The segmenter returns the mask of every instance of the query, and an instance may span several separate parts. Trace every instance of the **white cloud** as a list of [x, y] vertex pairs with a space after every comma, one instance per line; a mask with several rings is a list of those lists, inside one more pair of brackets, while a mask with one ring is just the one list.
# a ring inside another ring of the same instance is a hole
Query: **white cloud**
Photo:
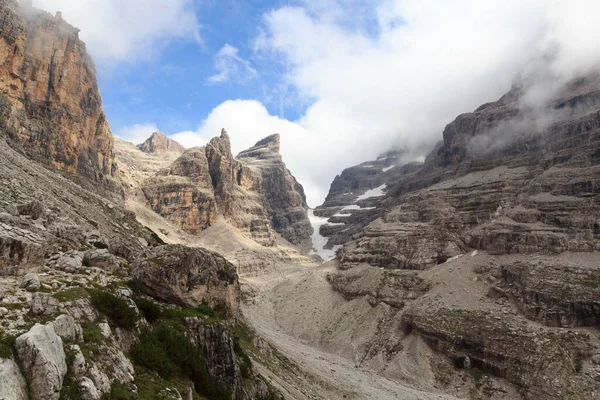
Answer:
[[65, 19], [71, 24], [81, 29], [80, 36], [86, 43], [90, 52], [99, 63], [108, 65], [115, 62], [131, 62], [150, 59], [172, 39], [184, 38], [194, 40], [201, 44], [199, 32], [200, 26], [197, 19], [193, 0], [171, 0], [167, 2], [158, 0], [34, 0], [34, 6], [50, 12], [62, 11]]
[[306, 137], [296, 143], [307, 151], [295, 149], [286, 159], [297, 174], [307, 176], [309, 198], [322, 200], [330, 182], [345, 167], [373, 158], [378, 152], [393, 147], [416, 147], [441, 140], [444, 127], [460, 113], [472, 111], [483, 103], [495, 100], [509, 89], [515, 77], [533, 60], [553, 49], [555, 53], [549, 65], [552, 80], [597, 68], [600, 55], [595, 49], [600, 41], [600, 26], [588, 17], [600, 13], [600, 3], [590, 0], [521, 0], [517, 1], [495, 0], [429, 0], [418, 2], [410, 0], [329, 0], [317, 3], [306, 0], [301, 7], [282, 7], [268, 13], [253, 45], [259, 56], [289, 66], [289, 82], [304, 98], [316, 99], [297, 122]]
[[137, 124], [121, 128], [114, 134], [120, 138], [133, 143], [137, 145], [138, 144], [142, 143], [147, 139], [154, 133], [159, 131], [157, 125], [153, 123], [147, 123], [143, 124]]
[[217, 74], [213, 75], [208, 78], [209, 83], [217, 84], [229, 82], [245, 83], [249, 80], [257, 76], [257, 71], [252, 67], [250, 63], [239, 56], [239, 49], [227, 43], [219, 50], [215, 56], [215, 68], [219, 71]]

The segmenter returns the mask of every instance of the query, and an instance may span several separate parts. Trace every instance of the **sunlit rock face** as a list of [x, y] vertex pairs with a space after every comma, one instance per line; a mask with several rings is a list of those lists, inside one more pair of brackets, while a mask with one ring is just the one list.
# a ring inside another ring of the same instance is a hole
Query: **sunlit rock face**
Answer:
[[152, 209], [189, 233], [198, 233], [214, 224], [220, 215], [263, 246], [273, 246], [276, 242], [276, 232], [295, 245], [309, 242], [312, 229], [308, 219], [306, 201], [303, 188], [287, 169], [279, 152], [279, 135], [273, 135], [260, 141], [256, 145], [234, 157], [231, 151], [231, 143], [227, 132], [223, 130], [220, 136], [214, 138], [204, 147], [188, 149], [168, 168], [161, 171], [144, 183], [142, 189]]
[[2, 132], [8, 134], [13, 145], [23, 149], [32, 158], [71, 173], [77, 173], [98, 182], [114, 177], [117, 171], [113, 153], [113, 137], [102, 107], [102, 101], [97, 85], [95, 68], [83, 42], [78, 37], [79, 30], [66, 23], [58, 12], [55, 16], [12, 0], [1, 0], [0, 5], [0, 120]]

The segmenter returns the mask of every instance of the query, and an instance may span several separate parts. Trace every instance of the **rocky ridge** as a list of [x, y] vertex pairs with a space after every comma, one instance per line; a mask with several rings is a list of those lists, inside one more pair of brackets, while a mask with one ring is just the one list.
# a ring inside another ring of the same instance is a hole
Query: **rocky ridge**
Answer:
[[176, 141], [171, 139], [162, 132], [155, 132], [143, 143], [137, 145], [137, 148], [143, 152], [148, 153], [175, 153], [182, 154], [186, 149]]
[[[329, 211], [331, 229], [323, 233], [346, 243], [339, 252], [340, 269], [328, 277], [331, 286], [349, 302], [367, 304], [380, 314], [376, 329], [349, 352], [396, 378], [413, 379], [404, 372], [392, 372], [406, 353], [406, 344], [418, 338], [444, 358], [424, 365], [435, 386], [451, 392], [473, 398], [574, 399], [595, 398], [600, 392], [597, 361], [600, 350], [597, 336], [586, 328], [599, 326], [597, 268], [600, 239], [597, 221], [600, 216], [597, 199], [597, 150], [600, 145], [600, 80], [593, 74], [566, 84], [544, 107], [527, 108], [521, 99], [528, 87], [516, 85], [497, 102], [486, 104], [472, 113], [461, 115], [444, 129], [443, 140], [420, 166], [394, 167], [392, 176], [370, 217], [347, 219], [355, 224], [351, 237], [338, 238], [339, 210]], [[464, 371], [475, 378], [472, 386], [467, 381], [457, 385], [455, 378]], [[332, 192], [321, 212], [326, 212], [339, 195], [332, 186]], [[346, 353], [349, 349], [338, 349], [325, 334], [319, 341]]]

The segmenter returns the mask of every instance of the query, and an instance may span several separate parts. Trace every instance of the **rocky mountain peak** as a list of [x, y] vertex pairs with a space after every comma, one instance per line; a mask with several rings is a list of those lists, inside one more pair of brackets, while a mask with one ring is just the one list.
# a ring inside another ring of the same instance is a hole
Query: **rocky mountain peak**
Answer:
[[280, 134], [276, 133], [276, 134], [271, 135], [261, 140], [255, 144], [254, 148], [261, 147], [266, 147], [275, 152], [279, 153], [280, 149]]
[[102, 100], [97, 86], [96, 71], [84, 44], [78, 37], [79, 30], [66, 23], [59, 14], [54, 16], [46, 12], [31, 8], [27, 2], [18, 3], [13, 0], [2, 0], [0, 4], [0, 59], [5, 60], [0, 66], [0, 116], [2, 134], [7, 136], [11, 145], [24, 151], [33, 159], [71, 173], [76, 173], [98, 182], [116, 176], [117, 170], [113, 152], [113, 137], [102, 107]]
[[180, 144], [163, 133], [161, 132], [154, 132], [144, 143], [137, 145], [138, 149], [146, 153], [182, 153], [185, 151], [185, 148]]

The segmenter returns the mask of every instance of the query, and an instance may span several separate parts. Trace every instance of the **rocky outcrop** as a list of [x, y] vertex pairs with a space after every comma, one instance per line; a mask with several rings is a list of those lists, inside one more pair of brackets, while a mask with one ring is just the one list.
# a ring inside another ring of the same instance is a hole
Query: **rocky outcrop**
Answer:
[[177, 153], [181, 154], [186, 150], [183, 146], [174, 140], [170, 138], [161, 132], [154, 132], [144, 143], [137, 145], [137, 148], [143, 152], [148, 153]]
[[97, 85], [95, 68], [83, 42], [78, 37], [79, 30], [71, 26], [60, 17], [32, 8], [25, 3], [21, 5], [14, 0], [1, 0], [0, 5], [0, 60], [0, 101], [3, 105], [0, 118], [4, 127], [1, 131], [9, 136], [14, 145], [24, 149], [30, 157], [71, 173], [77, 173], [98, 182], [114, 177], [117, 171], [113, 153], [113, 138], [102, 107], [102, 101]]
[[67, 368], [62, 340], [56, 333], [52, 324], [42, 325], [37, 323], [30, 331], [16, 338], [15, 347], [29, 382], [29, 386], [32, 400], [58, 400]]
[[189, 233], [197, 233], [214, 224], [218, 216], [222, 216], [257, 242], [265, 246], [273, 246], [276, 242], [275, 231], [294, 244], [300, 244], [307, 241], [312, 231], [306, 212], [307, 208], [303, 188], [287, 170], [279, 152], [279, 135], [273, 135], [259, 142], [252, 148], [239, 154], [237, 158], [232, 155], [230, 138], [224, 129], [220, 136], [213, 138], [205, 147], [189, 149], [168, 168], [162, 170], [142, 184], [142, 189], [147, 200], [153, 210]]
[[27, 391], [27, 386], [24, 378], [21, 373], [17, 364], [14, 360], [0, 358], [0, 386], [2, 389], [2, 393], [0, 395], [3, 400], [28, 400], [29, 398]]
[[196, 307], [202, 304], [221, 309], [232, 314], [237, 314], [240, 296], [239, 283], [235, 267], [221, 256], [203, 249], [174, 245], [156, 247], [144, 253], [133, 267], [133, 278], [141, 284], [149, 295], [162, 300], [192, 307]]
[[[450, 367], [442, 367], [443, 361], [429, 363], [437, 382], [450, 390], [454, 378], [464, 369], [478, 380], [490, 376], [467, 391], [472, 398], [503, 398], [493, 388], [509, 383], [515, 392], [506, 398], [539, 399], [584, 399], [597, 396], [596, 369], [590, 363], [591, 356], [599, 351], [595, 340], [576, 327], [596, 327], [599, 323], [597, 252], [600, 248], [598, 157], [597, 150], [600, 145], [600, 77], [593, 75], [567, 83], [548, 103], [534, 108], [523, 105], [527, 86], [517, 85], [499, 100], [460, 116], [446, 127], [441, 141], [421, 165], [391, 168], [384, 193], [377, 201], [353, 200], [354, 207], [344, 206], [343, 181], [339, 176], [326, 206], [316, 211], [330, 220], [321, 232], [345, 244], [339, 252], [340, 270], [328, 278], [333, 288], [350, 302], [365, 301], [379, 309], [385, 304], [396, 310], [395, 320], [379, 319], [373, 342], [393, 336], [396, 319], [401, 317], [407, 339], [417, 337], [450, 361]], [[341, 231], [352, 233], [343, 237]]]
[[142, 189], [152, 209], [185, 231], [192, 233], [197, 233], [216, 223], [217, 213], [217, 205], [211, 176], [209, 171], [207, 159], [203, 148], [192, 148], [186, 152], [173, 163], [169, 169], [159, 172], [156, 177], [145, 182]]
[[208, 369], [211, 375], [215, 377], [220, 385], [229, 389], [232, 393], [232, 399], [243, 399], [244, 380], [242, 376], [237, 358], [234, 349], [234, 344], [233, 339], [229, 331], [223, 323], [207, 324], [196, 318], [186, 318], [186, 324], [190, 334], [190, 339], [201, 351], [204, 357]]
[[559, 327], [600, 326], [600, 268], [592, 261], [585, 262], [567, 261], [551, 257], [537, 257], [533, 260], [525, 260], [499, 265], [499, 279], [491, 290], [491, 295], [495, 297], [503, 297], [509, 299], [517, 305], [520, 311], [530, 319], [539, 321], [545, 325]]
[[[306, 243], [312, 232], [312, 228], [307, 216], [307, 204], [303, 188], [286, 167], [279, 152], [280, 146], [280, 134], [274, 134], [258, 142], [251, 148], [238, 154], [237, 158], [250, 170], [258, 173], [258, 179], [254, 179], [252, 190], [259, 193], [262, 198], [262, 202], [269, 220], [272, 220], [273, 228], [287, 240], [294, 244]], [[244, 176], [240, 176], [240, 184], [243, 184]]]
[[[547, 329], [538, 330], [524, 325], [518, 326], [489, 313], [466, 310], [442, 308], [433, 313], [408, 313], [403, 316], [403, 324], [406, 332], [418, 334], [435, 350], [449, 357], [458, 368], [476, 368], [480, 371], [504, 378], [521, 388], [521, 395], [527, 399], [547, 399], [584, 398], [595, 390], [594, 384], [587, 379], [573, 375], [575, 365], [589, 356], [592, 348], [588, 334], [571, 331], [558, 331]], [[556, 379], [557, 376], [571, 376], [571, 379]]]

